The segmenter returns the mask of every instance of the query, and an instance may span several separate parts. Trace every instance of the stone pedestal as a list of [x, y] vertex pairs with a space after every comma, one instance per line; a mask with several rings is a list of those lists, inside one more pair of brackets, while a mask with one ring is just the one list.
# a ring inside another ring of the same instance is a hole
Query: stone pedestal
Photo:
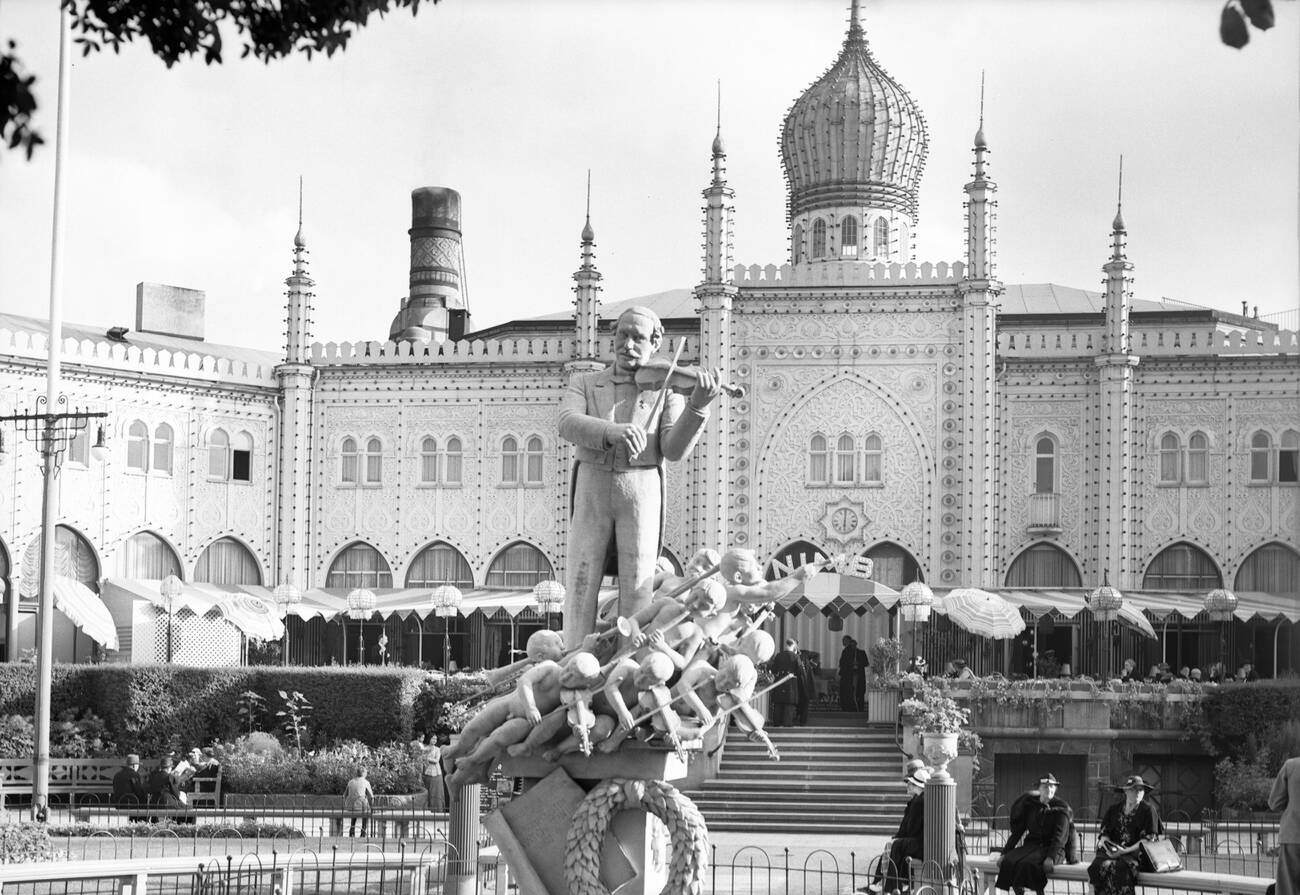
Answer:
[[469, 784], [450, 788], [449, 824], [448, 838], [452, 850], [448, 853], [446, 891], [450, 895], [476, 895], [478, 852], [477, 838], [480, 809], [481, 784]]
[[959, 890], [950, 884], [954, 874], [950, 870], [956, 863], [956, 784], [946, 770], [935, 771], [926, 784], [924, 792], [924, 826], [923, 843], [925, 859], [922, 869], [923, 884], [930, 886], [935, 893], [948, 893], [954, 895]]

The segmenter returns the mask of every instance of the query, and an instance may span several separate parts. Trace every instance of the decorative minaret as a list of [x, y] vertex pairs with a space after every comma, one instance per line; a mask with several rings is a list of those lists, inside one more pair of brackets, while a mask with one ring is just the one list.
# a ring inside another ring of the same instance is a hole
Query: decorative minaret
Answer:
[[[721, 93], [719, 81], [717, 126], [712, 147], [712, 181], [705, 191], [703, 281], [694, 289], [700, 318], [700, 365], [706, 369], [721, 368], [725, 379], [731, 363], [730, 320], [733, 303], [738, 291], [730, 281], [732, 238], [733, 191], [726, 183], [726, 154], [720, 128]], [[731, 415], [728, 400], [724, 398], [714, 403], [713, 418], [705, 428], [692, 460], [694, 500], [692, 524], [700, 544], [731, 544], [728, 529], [729, 478], [728, 474]]]
[[409, 232], [410, 244], [409, 292], [390, 327], [389, 339], [440, 343], [448, 339], [459, 340], [466, 331], [470, 312], [465, 289], [464, 263], [461, 226], [461, 196], [456, 190], [443, 187], [425, 187], [412, 191], [412, 224]]
[[995, 236], [996, 184], [987, 176], [988, 148], [983, 129], [983, 79], [981, 81], [980, 124], [974, 139], [974, 179], [965, 186], [967, 219], [966, 272], [959, 287], [963, 305], [963, 373], [965, 413], [963, 419], [965, 453], [962, 495], [961, 569], [958, 576], [963, 583], [987, 587], [999, 584], [994, 578], [994, 504], [996, 492], [995, 472], [996, 386], [996, 315], [1003, 286], [995, 274]]
[[1096, 445], [1097, 495], [1098, 514], [1093, 571], [1094, 582], [1085, 581], [1086, 585], [1099, 584], [1108, 576], [1110, 582], [1122, 590], [1137, 585], [1132, 539], [1133, 451], [1131, 442], [1134, 369], [1140, 358], [1130, 353], [1129, 316], [1133, 265], [1126, 258], [1126, 231], [1122, 213], [1122, 159], [1121, 155], [1117, 212], [1112, 226], [1111, 257], [1102, 267], [1105, 274], [1105, 318], [1101, 352], [1095, 359], [1099, 372], [1099, 415]]
[[600, 284], [602, 276], [596, 267], [594, 248], [594, 232], [590, 220], [591, 174], [588, 170], [586, 219], [581, 234], [581, 265], [572, 276], [576, 284], [573, 288], [575, 311], [575, 360], [599, 361], [598, 330], [601, 303], [599, 298], [602, 288]]
[[292, 275], [286, 279], [287, 293], [286, 340], [285, 359], [275, 370], [280, 392], [281, 411], [279, 415], [275, 583], [290, 582], [303, 589], [307, 588], [308, 525], [311, 417], [314, 371], [310, 359], [312, 300], [314, 283], [308, 274], [307, 248], [302, 226], [302, 187], [300, 178], [299, 228], [294, 238], [294, 267]]

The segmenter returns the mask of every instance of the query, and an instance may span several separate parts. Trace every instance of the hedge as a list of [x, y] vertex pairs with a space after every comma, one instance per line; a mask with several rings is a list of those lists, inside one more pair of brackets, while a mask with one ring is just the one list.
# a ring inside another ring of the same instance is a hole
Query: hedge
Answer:
[[[264, 730], [275, 730], [279, 719], [273, 714], [284, 704], [277, 691], [301, 692], [313, 706], [307, 724], [313, 743], [350, 739], [372, 744], [409, 740], [413, 732], [413, 705], [426, 673], [407, 668], [271, 667], [202, 668], [135, 664], [131, 665], [55, 665], [53, 677], [52, 710], [55, 715], [66, 709], [92, 708], [105, 722], [107, 733], [120, 752], [157, 753], [162, 748], [231, 739], [240, 733], [239, 694], [252, 689], [264, 698], [267, 711], [257, 726]], [[26, 664], [0, 664], [0, 714], [33, 714], [36, 668]]]
[[1284, 678], [1242, 684], [1227, 684], [1217, 688], [1207, 688], [1200, 704], [1200, 717], [1191, 720], [1189, 727], [1200, 736], [1204, 744], [1213, 755], [1247, 757], [1257, 746], [1267, 743], [1288, 720], [1300, 718], [1300, 678]]

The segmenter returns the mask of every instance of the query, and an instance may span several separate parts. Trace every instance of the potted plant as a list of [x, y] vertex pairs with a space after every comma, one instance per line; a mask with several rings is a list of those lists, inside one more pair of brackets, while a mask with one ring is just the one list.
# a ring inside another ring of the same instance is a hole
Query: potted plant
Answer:
[[917, 731], [921, 735], [924, 754], [937, 773], [946, 772], [946, 765], [958, 755], [958, 736], [970, 720], [969, 710], [961, 706], [938, 685], [930, 681], [917, 680], [912, 697], [901, 702], [900, 711], [910, 718]]
[[868, 648], [869, 659], [875, 675], [867, 689], [868, 724], [894, 724], [898, 716], [901, 694], [904, 681], [899, 669], [902, 653], [902, 643], [896, 638], [880, 638]]

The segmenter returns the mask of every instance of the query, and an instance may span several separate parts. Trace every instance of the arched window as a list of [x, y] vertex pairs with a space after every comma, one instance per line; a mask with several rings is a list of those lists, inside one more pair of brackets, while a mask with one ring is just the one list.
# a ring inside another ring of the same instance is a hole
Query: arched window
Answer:
[[1252, 436], [1250, 458], [1250, 482], [1267, 482], [1271, 480], [1271, 439], [1268, 433], [1263, 431], [1258, 431]]
[[529, 589], [541, 581], [553, 578], [553, 571], [549, 562], [541, 551], [528, 543], [517, 542], [508, 546], [492, 561], [486, 576], [486, 587], [508, 589]]
[[1278, 482], [1283, 483], [1295, 483], [1300, 481], [1300, 432], [1293, 430], [1286, 430], [1281, 437], [1278, 458]]
[[840, 225], [841, 240], [840, 238], [841, 252], [842, 257], [856, 257], [858, 253], [859, 230], [857, 217], [852, 216], [845, 216]]
[[864, 442], [864, 481], [868, 483], [880, 483], [883, 479], [882, 461], [883, 457], [882, 446], [882, 441], [879, 435], [872, 433], [867, 436]]
[[813, 225], [812, 235], [811, 258], [818, 259], [824, 256], [826, 252], [827, 242], [827, 226], [825, 220], [818, 218]]
[[1239, 591], [1260, 591], [1278, 595], [1300, 596], [1300, 554], [1295, 549], [1279, 543], [1269, 543], [1255, 550], [1244, 560], [1235, 578], [1235, 588]]
[[872, 579], [898, 591], [909, 582], [923, 580], [919, 565], [910, 553], [900, 546], [891, 542], [881, 542], [864, 553], [873, 561]]
[[251, 473], [253, 449], [253, 440], [251, 434], [245, 431], [241, 431], [235, 435], [231, 445], [231, 480], [246, 482], [251, 481]]
[[884, 260], [889, 254], [889, 223], [885, 218], [881, 217], [876, 219], [873, 225], [872, 251], [875, 258]]
[[511, 436], [505, 436], [501, 444], [501, 480], [503, 484], [519, 484], [519, 455], [517, 438]]
[[183, 578], [182, 568], [178, 558], [172, 548], [156, 534], [148, 531], [142, 531], [134, 535], [125, 542], [119, 552], [118, 567], [118, 574], [125, 578], [140, 579], [162, 579], [172, 575]]
[[774, 580], [778, 578], [787, 576], [796, 569], [807, 564], [826, 560], [828, 557], [825, 551], [810, 542], [801, 540], [791, 543], [776, 553], [768, 564], [765, 573], [765, 580]]
[[144, 422], [137, 420], [131, 423], [128, 429], [127, 444], [127, 470], [146, 471], [148, 462], [149, 442], [148, 428]]
[[1180, 471], [1181, 446], [1179, 438], [1176, 433], [1168, 432], [1161, 437], [1159, 451], [1159, 482], [1164, 483], [1177, 483], [1181, 480]]
[[1188, 444], [1186, 472], [1186, 482], [1194, 484], [1205, 484], [1208, 480], [1208, 465], [1209, 447], [1208, 438], [1205, 433], [1197, 432], [1190, 436]]
[[173, 471], [173, 431], [170, 425], [163, 423], [156, 428], [154, 436], [153, 449], [153, 460], [152, 467], [155, 472], [171, 475]]
[[208, 439], [209, 470], [208, 475], [210, 479], [225, 480], [229, 477], [229, 462], [230, 444], [229, 437], [224, 430], [219, 428], [212, 431]]
[[1035, 493], [1045, 494], [1055, 492], [1056, 472], [1056, 442], [1049, 436], [1042, 436], [1036, 440], [1035, 457], [1035, 476], [1034, 485]]
[[810, 440], [809, 455], [809, 469], [808, 476], [810, 484], [829, 484], [829, 454], [826, 436], [819, 433], [813, 435]]
[[1201, 549], [1189, 543], [1177, 543], [1166, 548], [1151, 561], [1144, 575], [1142, 590], [1172, 590], [1202, 592], [1222, 586], [1222, 578], [1212, 559]]
[[530, 436], [526, 444], [526, 483], [531, 484], [541, 484], [543, 480], [543, 443], [541, 438], [537, 436]]
[[1007, 572], [1005, 587], [1066, 587], [1075, 588], [1082, 587], [1081, 577], [1077, 566], [1069, 555], [1055, 544], [1039, 543], [1028, 548], [1016, 557]]
[[89, 425], [76, 432], [69, 444], [66, 454], [67, 462], [85, 466], [89, 466]]
[[235, 539], [227, 537], [216, 540], [205, 549], [196, 563], [193, 580], [197, 582], [227, 585], [261, 585], [262, 581], [259, 565], [247, 547]]
[[415, 558], [408, 569], [406, 577], [406, 587], [434, 587], [446, 584], [469, 590], [474, 586], [472, 571], [464, 556], [455, 548], [444, 542], [436, 542], [425, 547]]
[[852, 484], [855, 480], [856, 452], [853, 437], [845, 432], [837, 440], [835, 452], [835, 483], [840, 484]]
[[358, 453], [356, 440], [351, 437], [345, 437], [342, 442], [340, 452], [340, 481], [345, 484], [356, 484], [358, 480]]
[[461, 485], [463, 478], [463, 460], [462, 443], [460, 438], [454, 436], [447, 438], [444, 461], [444, 480], [447, 485]]
[[804, 230], [802, 224], [796, 224], [793, 231], [793, 262], [797, 264], [805, 261]]
[[[54, 575], [72, 578], [83, 584], [94, 593], [99, 594], [100, 566], [92, 546], [78, 531], [61, 524], [55, 527]], [[14, 574], [18, 580], [11, 583], [19, 592], [20, 598], [33, 601], [39, 599], [39, 571], [41, 566], [42, 540], [39, 535], [30, 541]]]
[[421, 443], [421, 468], [420, 481], [427, 484], [438, 482], [438, 477], [437, 473], [438, 467], [437, 440], [432, 437], [425, 437]]
[[380, 484], [382, 480], [383, 452], [382, 441], [377, 437], [371, 437], [367, 440], [365, 456], [365, 483], [370, 484]]
[[358, 588], [392, 587], [392, 577], [390, 567], [382, 555], [371, 545], [362, 540], [349, 545], [334, 558], [326, 578], [326, 587], [350, 590]]

